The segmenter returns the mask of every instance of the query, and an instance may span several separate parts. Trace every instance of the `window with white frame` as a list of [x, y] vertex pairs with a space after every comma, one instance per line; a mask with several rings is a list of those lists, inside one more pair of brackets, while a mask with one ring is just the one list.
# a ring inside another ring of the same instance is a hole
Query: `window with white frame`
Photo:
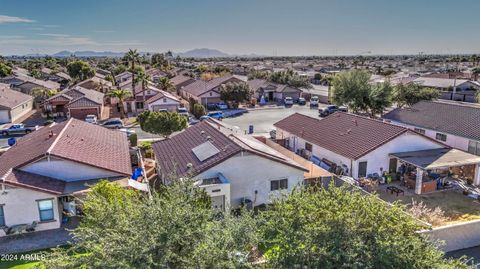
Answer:
[[50, 200], [42, 200], [38, 201], [38, 206], [40, 218], [40, 221], [47, 221], [54, 220], [54, 214], [53, 199], [48, 199]]
[[425, 129], [418, 128], [414, 128], [414, 131], [421, 134], [425, 134]]
[[273, 180], [271, 180], [271, 191], [281, 190], [288, 189], [288, 180], [286, 177], [285, 179]]
[[469, 141], [468, 152], [472, 154], [479, 155], [480, 157], [480, 141], [475, 141], [471, 140]]
[[5, 222], [4, 207], [3, 205], [0, 205], [0, 227], [2, 227], [6, 225]]

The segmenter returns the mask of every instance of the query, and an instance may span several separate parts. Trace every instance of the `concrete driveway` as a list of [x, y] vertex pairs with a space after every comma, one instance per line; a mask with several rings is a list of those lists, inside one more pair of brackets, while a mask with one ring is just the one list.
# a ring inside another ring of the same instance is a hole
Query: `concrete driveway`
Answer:
[[[278, 121], [287, 117], [295, 113], [299, 113], [313, 117], [318, 118], [318, 107], [311, 108], [307, 105], [302, 106], [296, 105], [291, 106], [293, 107], [286, 107], [282, 106], [269, 108], [270, 107], [251, 110], [241, 116], [232, 118], [227, 118], [222, 121], [227, 124], [240, 127], [240, 129], [244, 131], [248, 131], [250, 125], [254, 125], [254, 133], [259, 134], [267, 134], [274, 129], [273, 124]], [[319, 108], [323, 108], [327, 106], [326, 104], [320, 104]]]

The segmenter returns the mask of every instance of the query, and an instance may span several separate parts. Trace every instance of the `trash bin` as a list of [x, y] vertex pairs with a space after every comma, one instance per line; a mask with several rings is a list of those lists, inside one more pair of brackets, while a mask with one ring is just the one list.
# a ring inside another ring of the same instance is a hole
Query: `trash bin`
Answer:
[[249, 125], [249, 132], [247, 133], [252, 134], [253, 134], [254, 130], [254, 126], [253, 125]]

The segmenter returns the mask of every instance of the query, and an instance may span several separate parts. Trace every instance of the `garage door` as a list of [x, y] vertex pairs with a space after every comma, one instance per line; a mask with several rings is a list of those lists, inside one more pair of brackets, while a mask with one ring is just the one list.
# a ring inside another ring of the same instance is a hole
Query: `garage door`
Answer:
[[97, 108], [86, 108], [84, 109], [70, 109], [70, 117], [77, 118], [75, 119], [85, 120], [86, 116], [89, 115], [96, 115], [98, 118]]
[[10, 122], [9, 114], [8, 110], [0, 110], [0, 124], [6, 123]]

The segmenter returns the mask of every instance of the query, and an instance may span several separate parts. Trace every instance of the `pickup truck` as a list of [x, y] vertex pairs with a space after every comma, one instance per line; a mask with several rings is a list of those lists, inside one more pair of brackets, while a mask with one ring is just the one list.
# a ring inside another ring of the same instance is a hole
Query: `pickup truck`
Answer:
[[3, 129], [0, 129], [0, 134], [3, 136], [13, 135], [22, 134], [27, 134], [32, 132], [38, 129], [38, 126], [31, 127], [27, 127], [23, 124], [10, 124], [12, 125], [7, 125], [7, 127]]
[[321, 117], [325, 117], [338, 111], [346, 112], [348, 111], [347, 107], [343, 106], [337, 107], [339, 106], [334, 105], [330, 105], [323, 109], [319, 109], [319, 116]]

